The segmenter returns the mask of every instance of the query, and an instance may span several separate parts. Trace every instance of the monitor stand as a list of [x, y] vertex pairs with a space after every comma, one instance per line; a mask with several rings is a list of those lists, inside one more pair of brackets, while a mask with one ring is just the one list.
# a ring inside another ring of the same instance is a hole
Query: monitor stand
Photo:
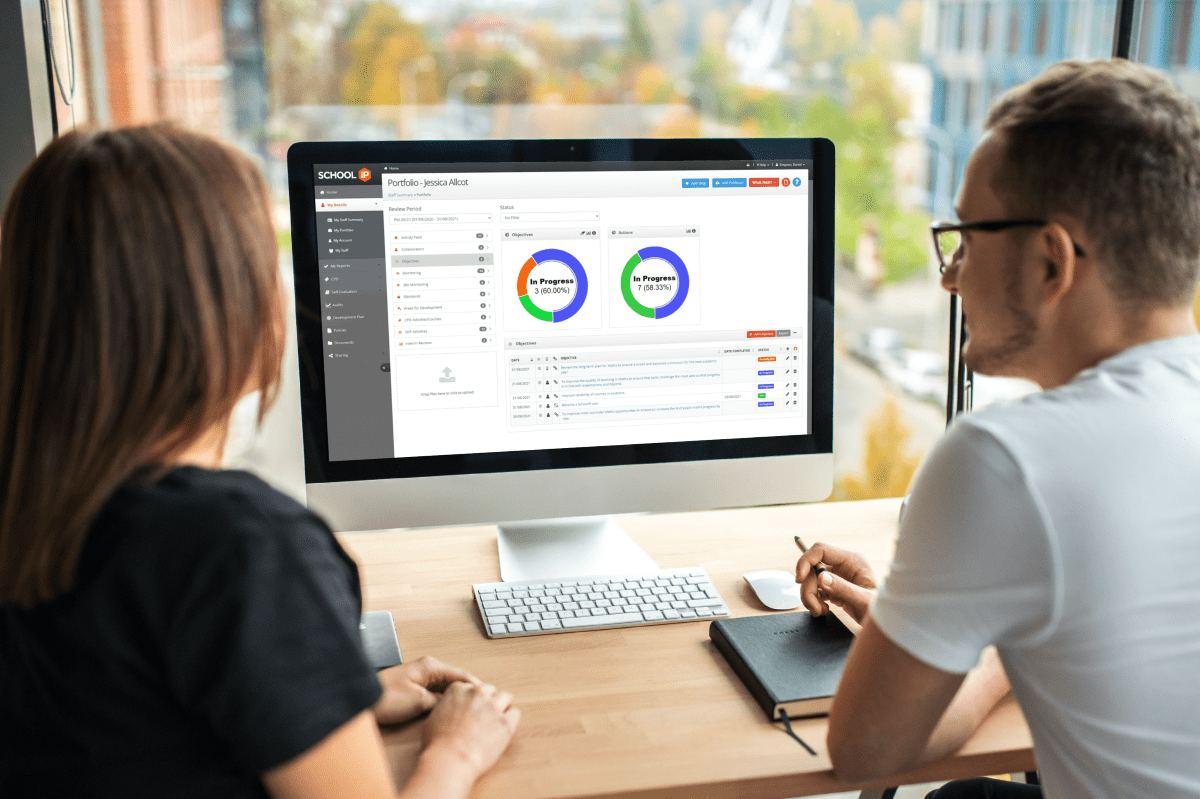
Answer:
[[500, 524], [497, 538], [501, 577], [506, 582], [555, 579], [594, 575], [631, 574], [650, 574], [660, 570], [657, 564], [610, 516], [565, 518]]

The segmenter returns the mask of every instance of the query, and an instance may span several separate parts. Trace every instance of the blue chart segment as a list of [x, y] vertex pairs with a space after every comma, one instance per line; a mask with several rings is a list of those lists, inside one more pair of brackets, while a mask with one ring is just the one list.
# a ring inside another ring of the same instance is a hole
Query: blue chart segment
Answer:
[[[581, 310], [587, 295], [588, 283], [586, 273], [581, 263], [575, 256], [564, 250], [555, 248], [546, 248], [536, 252], [527, 260], [518, 274], [517, 283], [517, 294], [522, 305], [529, 314], [540, 320], [557, 323], [569, 319]], [[530, 275], [536, 266], [546, 262], [556, 262], [568, 267], [575, 279], [574, 296], [568, 304], [559, 310], [548, 311], [537, 305], [529, 295], [528, 286]]]
[[[640, 249], [632, 255], [625, 265], [621, 280], [622, 295], [628, 306], [637, 314], [650, 318], [660, 319], [670, 316], [681, 308], [687, 296], [689, 288], [689, 273], [681, 257], [670, 249], [659, 246], [648, 246]], [[659, 308], [652, 308], [643, 304], [634, 296], [633, 285], [633, 273], [638, 264], [653, 259], [657, 259], [665, 262], [671, 266], [675, 273], [677, 281], [675, 293], [671, 300]]]

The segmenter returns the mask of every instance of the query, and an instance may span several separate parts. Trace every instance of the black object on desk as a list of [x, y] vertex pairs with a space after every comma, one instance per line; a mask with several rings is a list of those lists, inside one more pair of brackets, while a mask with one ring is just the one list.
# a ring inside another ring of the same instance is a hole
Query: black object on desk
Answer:
[[783, 711], [791, 720], [827, 714], [854, 636], [832, 612], [816, 618], [807, 612], [793, 613], [750, 616], [714, 621], [710, 626], [710, 637], [772, 722], [783, 719]]
[[364, 650], [371, 665], [378, 670], [402, 663], [402, 657], [397, 638], [392, 614], [387, 611], [374, 611], [361, 615], [360, 630]]

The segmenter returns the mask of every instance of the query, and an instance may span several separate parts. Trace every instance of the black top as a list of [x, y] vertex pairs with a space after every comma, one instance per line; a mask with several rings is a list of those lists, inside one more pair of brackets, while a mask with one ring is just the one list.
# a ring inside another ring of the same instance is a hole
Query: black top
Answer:
[[155, 484], [128, 484], [112, 497], [94, 523], [83, 552], [77, 583], [69, 593], [27, 611], [0, 605], [0, 795], [46, 797], [264, 797], [259, 774], [302, 753], [378, 699], [380, 686], [362, 651], [358, 628], [361, 601], [356, 567], [318, 517], [248, 473], [184, 467], [172, 471]]

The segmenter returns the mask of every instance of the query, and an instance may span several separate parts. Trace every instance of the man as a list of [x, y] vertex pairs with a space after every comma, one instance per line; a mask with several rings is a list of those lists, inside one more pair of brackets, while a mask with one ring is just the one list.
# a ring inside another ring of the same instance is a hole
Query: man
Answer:
[[835, 603], [863, 622], [832, 708], [828, 744], [835, 771], [847, 780], [862, 781], [899, 772], [955, 751], [1010, 688], [1029, 722], [1043, 788], [982, 781], [950, 784], [930, 796], [1134, 797], [1200, 797], [1200, 342], [1192, 312], [1200, 261], [1200, 113], [1155, 71], [1121, 61], [1059, 64], [998, 100], [965, 173], [957, 210], [962, 223], [938, 235], [946, 290], [959, 294], [967, 322], [966, 363], [981, 374], [1028, 377], [1046, 390], [1009, 405], [983, 410], [959, 419], [932, 452], [914, 482], [891, 570], [877, 594], [869, 566], [855, 553], [816, 545], [796, 565], [805, 605], [818, 615]]

